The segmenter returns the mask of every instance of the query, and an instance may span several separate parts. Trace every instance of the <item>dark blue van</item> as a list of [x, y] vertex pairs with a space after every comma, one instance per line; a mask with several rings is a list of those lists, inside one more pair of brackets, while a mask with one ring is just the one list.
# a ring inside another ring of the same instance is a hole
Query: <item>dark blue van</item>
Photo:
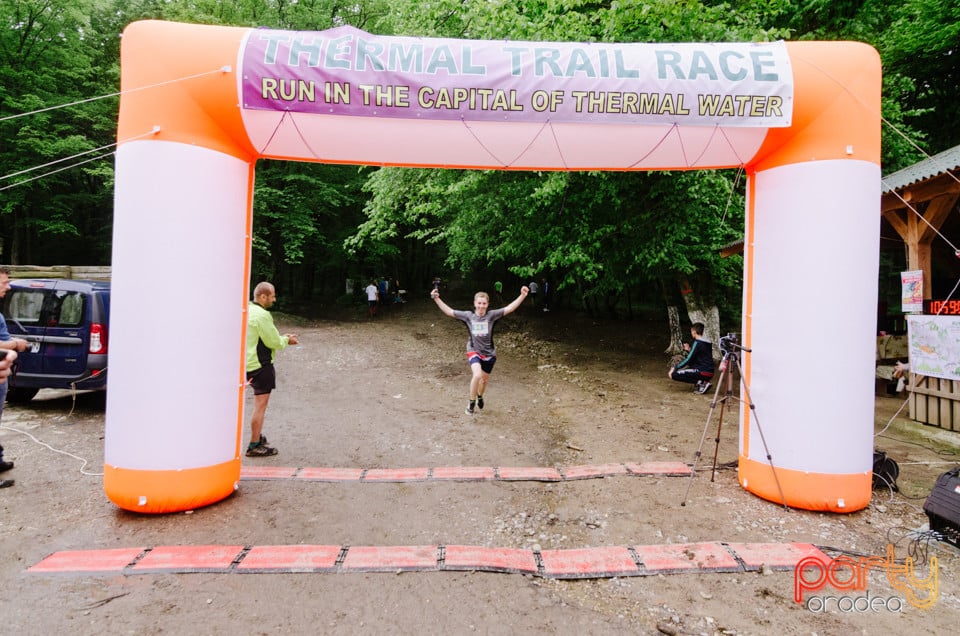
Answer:
[[110, 283], [102, 281], [62, 279], [14, 279], [2, 302], [2, 310], [11, 336], [27, 340], [31, 347], [19, 354], [17, 372], [9, 381], [7, 400], [11, 402], [26, 402], [33, 398], [41, 388], [74, 389], [106, 389], [106, 381], [110, 295]]

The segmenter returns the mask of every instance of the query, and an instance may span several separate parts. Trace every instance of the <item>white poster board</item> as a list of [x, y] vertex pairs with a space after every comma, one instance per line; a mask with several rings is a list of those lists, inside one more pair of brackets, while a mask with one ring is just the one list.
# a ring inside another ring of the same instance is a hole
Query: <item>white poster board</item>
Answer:
[[909, 358], [912, 373], [952, 380], [960, 380], [960, 316], [907, 315]]
[[902, 313], [922, 313], [923, 309], [923, 273], [921, 270], [901, 272], [902, 292]]

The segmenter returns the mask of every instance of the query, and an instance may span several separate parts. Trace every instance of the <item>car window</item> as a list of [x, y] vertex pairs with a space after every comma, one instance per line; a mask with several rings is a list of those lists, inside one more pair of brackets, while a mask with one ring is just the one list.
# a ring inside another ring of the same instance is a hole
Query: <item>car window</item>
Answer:
[[59, 324], [62, 326], [76, 326], [81, 324], [83, 317], [83, 310], [84, 296], [78, 293], [69, 293], [62, 297], [59, 314]]
[[39, 324], [41, 311], [45, 294], [42, 290], [11, 290], [9, 293], [9, 299], [7, 317], [20, 323], [27, 325], [35, 326]]
[[83, 324], [85, 296], [79, 292], [74, 292], [47, 290], [20, 289], [11, 294], [8, 309], [10, 318], [25, 326], [60, 327], [76, 327]]

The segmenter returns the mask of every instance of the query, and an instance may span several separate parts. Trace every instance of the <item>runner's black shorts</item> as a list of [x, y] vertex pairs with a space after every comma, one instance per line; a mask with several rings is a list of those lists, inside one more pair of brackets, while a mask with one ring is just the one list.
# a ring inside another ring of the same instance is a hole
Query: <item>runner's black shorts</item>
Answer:
[[489, 375], [491, 374], [496, 361], [496, 356], [484, 356], [472, 351], [468, 351], [467, 356], [468, 364], [472, 365], [473, 363], [477, 362], [480, 364], [482, 371]]
[[248, 383], [253, 387], [254, 395], [267, 394], [271, 393], [276, 387], [276, 379], [275, 368], [273, 364], [266, 364], [259, 369], [246, 373]]

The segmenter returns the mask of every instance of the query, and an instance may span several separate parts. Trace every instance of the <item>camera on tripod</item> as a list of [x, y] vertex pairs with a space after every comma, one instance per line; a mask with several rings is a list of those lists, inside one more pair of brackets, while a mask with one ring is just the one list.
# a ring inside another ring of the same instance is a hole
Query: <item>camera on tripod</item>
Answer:
[[[719, 417], [717, 424], [711, 483], [715, 478], [724, 412], [727, 401], [742, 402], [748, 405], [750, 414], [758, 432], [785, 509], [788, 508], [784, 494], [762, 429], [753, 402], [747, 380], [743, 375], [740, 365], [740, 352], [750, 353], [752, 349], [739, 344], [737, 333], [728, 333], [720, 338], [719, 343], [723, 356], [718, 368], [720, 373], [716, 380], [717, 384], [716, 394], [711, 402], [710, 411], [692, 466], [686, 492], [680, 505], [685, 507], [689, 491], [716, 406], [720, 406]], [[740, 395], [734, 395], [734, 371], [739, 377]], [[721, 397], [721, 387], [725, 387], [725, 394]]]
[[721, 337], [719, 343], [720, 349], [723, 354], [731, 354], [742, 348], [738, 342], [738, 337], [736, 333], [729, 333], [725, 336]]

